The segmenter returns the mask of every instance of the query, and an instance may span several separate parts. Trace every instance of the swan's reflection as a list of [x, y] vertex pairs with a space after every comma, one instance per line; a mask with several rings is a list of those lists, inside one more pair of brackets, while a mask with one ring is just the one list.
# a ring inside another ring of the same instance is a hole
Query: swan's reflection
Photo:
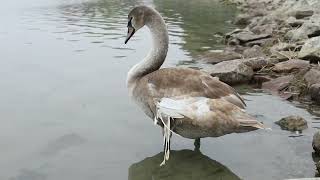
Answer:
[[159, 165], [163, 159], [163, 153], [160, 153], [152, 157], [149, 157], [137, 163], [131, 165], [129, 169], [129, 180], [163, 180], [167, 179], [182, 180], [228, 180], [241, 179], [226, 167], [218, 162], [209, 158], [209, 157], [204, 155], [199, 151], [186, 150], [174, 151], [172, 150], [170, 154], [170, 160], [166, 162], [164, 166], [160, 167]]

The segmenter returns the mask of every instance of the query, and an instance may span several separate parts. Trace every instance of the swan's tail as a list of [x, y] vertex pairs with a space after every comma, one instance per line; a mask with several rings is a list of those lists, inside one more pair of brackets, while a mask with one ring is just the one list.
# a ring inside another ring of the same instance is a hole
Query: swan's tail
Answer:
[[[177, 118], [183, 118], [184, 116], [180, 114], [173, 109], [168, 108], [159, 103], [157, 103], [157, 108], [156, 115], [154, 121], [156, 125], [159, 120], [160, 120], [163, 125], [163, 132], [164, 150], [164, 158], [161, 164], [159, 165], [161, 166], [165, 165], [165, 162], [169, 160], [170, 154], [170, 144], [171, 134], [175, 134], [178, 135], [178, 134], [172, 131], [172, 125], [173, 121]], [[172, 123], [171, 121], [172, 119]]]

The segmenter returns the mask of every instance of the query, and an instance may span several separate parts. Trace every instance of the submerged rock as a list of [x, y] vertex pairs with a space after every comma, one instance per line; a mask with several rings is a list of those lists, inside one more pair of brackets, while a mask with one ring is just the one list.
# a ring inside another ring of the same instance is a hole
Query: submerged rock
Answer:
[[281, 129], [285, 130], [294, 131], [299, 131], [303, 130], [307, 128], [307, 121], [301, 117], [299, 116], [290, 116], [283, 118], [280, 120], [275, 122], [275, 124], [278, 124], [281, 128]]
[[309, 62], [304, 60], [294, 59], [287, 61], [278, 63], [274, 66], [273, 71], [279, 73], [290, 73], [294, 71], [300, 71], [301, 69], [305, 69], [309, 67]]
[[251, 67], [247, 66], [241, 59], [236, 59], [238, 60], [234, 60], [221, 62], [203, 70], [209, 73], [213, 76], [217, 77], [222, 81], [228, 84], [233, 84], [246, 83], [250, 81], [254, 73]]
[[[312, 146], [315, 152], [319, 155], [320, 155], [320, 131], [319, 131], [315, 133], [313, 137]], [[320, 164], [319, 163], [317, 163], [317, 167], [318, 169], [318, 164], [319, 164], [319, 168], [320, 166]]]
[[[310, 39], [308, 39], [302, 47], [302, 48], [298, 55], [299, 58], [308, 60], [313, 61], [320, 61], [320, 36], [318, 37], [314, 37]], [[320, 32], [320, 28], [319, 26], [319, 30]]]
[[319, 84], [314, 84], [309, 88], [309, 92], [312, 100], [314, 100], [318, 103], [320, 103], [320, 84], [318, 83]]

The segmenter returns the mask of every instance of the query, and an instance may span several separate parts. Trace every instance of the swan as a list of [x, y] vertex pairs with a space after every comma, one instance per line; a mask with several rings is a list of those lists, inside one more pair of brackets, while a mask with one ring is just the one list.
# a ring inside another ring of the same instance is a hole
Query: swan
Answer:
[[188, 68], [160, 68], [165, 60], [168, 49], [169, 40], [167, 28], [163, 18], [156, 9], [146, 6], [137, 6], [130, 11], [128, 18], [126, 44], [135, 33], [144, 26], [148, 27], [152, 36], [153, 44], [152, 48], [144, 59], [129, 70], [127, 77], [127, 87], [129, 92], [129, 96], [139, 105], [147, 116], [154, 120], [154, 123], [162, 127], [164, 142], [164, 157], [163, 162], [159, 165], [164, 165], [169, 158], [170, 150], [170, 140], [172, 133], [179, 135], [186, 138], [195, 139], [195, 145], [200, 147], [200, 138], [209, 137], [217, 137], [232, 133], [240, 133], [260, 129], [265, 129], [263, 125], [254, 118], [247, 114], [244, 109], [246, 105], [244, 101], [238, 93], [230, 86], [224, 83], [204, 72]]

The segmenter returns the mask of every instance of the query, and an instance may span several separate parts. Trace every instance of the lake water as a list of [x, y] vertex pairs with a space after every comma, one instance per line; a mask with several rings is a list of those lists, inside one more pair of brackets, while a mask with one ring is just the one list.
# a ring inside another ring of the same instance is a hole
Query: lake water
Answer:
[[[201, 152], [193, 151], [193, 141], [173, 136], [172, 153], [171, 159], [165, 167], [158, 167], [162, 159], [162, 142], [161, 131], [128, 98], [125, 82], [127, 71], [146, 54], [151, 43], [147, 28], [139, 31], [127, 46], [123, 43], [126, 33], [127, 14], [132, 7], [139, 4], [146, 4], [154, 7], [162, 13], [168, 25], [170, 37], [170, 49], [165, 66], [174, 66], [192, 62], [203, 52], [223, 48], [222, 34], [235, 28], [230, 22], [237, 13], [235, 7], [221, 3], [216, 0], [175, 0], [153, 0], [146, 1], [127, 0], [2, 0], [0, 8], [0, 86], [1, 90], [0, 97], [0, 153], [0, 180], [104, 180], [109, 179], [113, 180], [204, 179], [280, 179], [292, 177], [314, 177], [315, 171], [311, 143], [313, 134], [318, 126], [319, 117], [309, 113], [310, 106], [287, 102], [263, 92], [251, 89], [243, 91], [248, 107], [248, 112], [264, 122], [272, 131], [257, 131], [244, 134], [233, 134], [218, 138], [206, 138], [201, 140]], [[299, 137], [294, 133], [283, 131], [272, 122], [291, 114], [301, 115], [308, 120], [309, 126]]]

